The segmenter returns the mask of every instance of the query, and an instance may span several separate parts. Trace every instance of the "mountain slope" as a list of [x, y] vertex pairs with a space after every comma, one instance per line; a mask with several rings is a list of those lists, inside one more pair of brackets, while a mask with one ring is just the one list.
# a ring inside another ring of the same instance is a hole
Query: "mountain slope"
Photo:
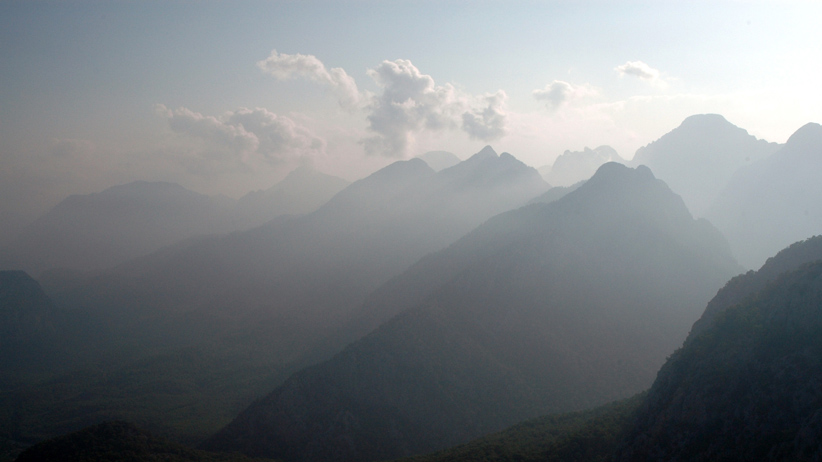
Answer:
[[289, 214], [298, 215], [312, 212], [328, 201], [336, 194], [347, 186], [349, 182], [340, 178], [322, 173], [309, 166], [301, 166], [288, 174], [282, 181], [268, 189], [250, 192], [237, 201], [235, 214], [238, 225], [236, 229], [248, 229], [258, 226], [279, 216]]
[[70, 196], [26, 228], [20, 236], [3, 250], [0, 265], [9, 269], [22, 269], [35, 274], [51, 268], [62, 267], [84, 270], [108, 267], [151, 252], [193, 235], [228, 231], [234, 228], [228, 217], [233, 204], [233, 200], [222, 197], [210, 197], [191, 191], [172, 183], [139, 181], [109, 188], [99, 193]]
[[822, 203], [818, 199], [822, 194], [822, 183], [818, 178], [818, 172], [822, 170], [822, 125], [810, 123], [797, 130], [779, 151], [746, 169], [739, 171], [705, 215], [725, 234], [739, 260], [744, 266], [755, 268], [761, 265], [767, 257], [793, 242], [822, 232]]
[[602, 164], [609, 162], [625, 163], [624, 159], [610, 146], [600, 146], [592, 150], [586, 147], [583, 151], [574, 152], [567, 150], [561, 155], [557, 157], [552, 165], [540, 168], [540, 172], [547, 182], [554, 186], [570, 186], [591, 177]]
[[784, 274], [762, 290], [715, 315], [711, 325], [693, 338], [670, 358], [660, 371], [625, 443], [618, 452], [617, 461], [654, 460], [702, 461], [707, 460], [818, 460], [822, 455], [821, 427], [822, 383], [822, 261], [816, 261]]
[[720, 115], [712, 114], [704, 114], [687, 117], [680, 126], [648, 145], [638, 149], [630, 165], [648, 165], [658, 177], [666, 182], [674, 192], [681, 195], [686, 204], [695, 216], [704, 216], [706, 210], [727, 184], [735, 171], [760, 159], [767, 157], [778, 149], [778, 145], [757, 139], [746, 131], [730, 123]]
[[[376, 460], [434, 451], [542, 414], [586, 408], [633, 394], [647, 387], [667, 354], [679, 345], [709, 298], [726, 279], [739, 270], [720, 234], [706, 222], [693, 220], [682, 202], [644, 166], [635, 170], [610, 162], [580, 188], [551, 204], [535, 204], [495, 217], [442, 252], [426, 257], [394, 282], [400, 294], [412, 299], [412, 305], [325, 363], [296, 373], [282, 386], [244, 411], [234, 422], [209, 441], [207, 447], [291, 460]], [[397, 311], [389, 302], [376, 310]]]

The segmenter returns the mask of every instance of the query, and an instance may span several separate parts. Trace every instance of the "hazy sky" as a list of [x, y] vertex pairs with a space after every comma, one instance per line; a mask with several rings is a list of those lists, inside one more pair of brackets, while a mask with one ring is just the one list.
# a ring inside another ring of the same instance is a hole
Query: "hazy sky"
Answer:
[[676, 127], [685, 117], [698, 113], [718, 113], [760, 138], [782, 142], [805, 122], [822, 122], [820, 2], [699, 2], [305, 1], [140, 1], [0, 1], [0, 221], [21, 223], [70, 194], [92, 192], [137, 179], [174, 181], [201, 192], [238, 196], [250, 190], [269, 187], [301, 162], [313, 162], [319, 169], [354, 180], [394, 160], [433, 150], [449, 150], [464, 158], [489, 144], [538, 168], [565, 151], [607, 144], [629, 159], [635, 150]]

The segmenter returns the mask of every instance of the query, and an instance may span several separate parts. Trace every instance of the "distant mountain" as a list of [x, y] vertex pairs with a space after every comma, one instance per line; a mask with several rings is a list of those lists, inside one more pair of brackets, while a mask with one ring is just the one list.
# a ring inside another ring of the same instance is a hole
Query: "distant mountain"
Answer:
[[309, 166], [300, 166], [289, 174], [281, 181], [267, 190], [252, 191], [239, 199], [236, 205], [237, 229], [246, 229], [258, 226], [279, 216], [290, 214], [297, 215], [306, 214], [314, 211], [347, 186], [349, 182], [340, 178], [322, 173]]
[[[141, 422], [159, 422], [172, 433], [195, 416], [205, 416], [186, 429], [187, 441], [205, 437], [231, 418], [254, 397], [273, 388], [297, 368], [328, 357], [356, 338], [347, 321], [371, 291], [428, 253], [443, 248], [495, 214], [519, 207], [548, 188], [536, 171], [506, 154], [498, 155], [490, 148], [457, 165], [437, 173], [420, 159], [397, 162], [343, 189], [315, 212], [300, 216], [282, 216], [252, 230], [188, 239], [141, 258], [98, 272], [78, 274], [51, 272], [44, 275], [43, 284], [60, 306], [94, 315], [114, 339], [108, 350], [129, 353], [126, 361], [98, 366], [102, 372], [82, 371], [72, 378], [76, 393], [54, 393], [52, 384], [29, 386], [34, 403], [27, 407], [31, 431], [54, 436], [56, 430], [96, 422], [102, 417], [128, 419], [137, 411]], [[49, 408], [65, 409], [58, 418], [47, 418]], [[92, 400], [83, 390], [87, 389], [99, 390]]]
[[739, 270], [722, 236], [705, 221], [694, 221], [680, 198], [644, 166], [634, 170], [609, 162], [577, 190], [550, 204], [535, 204], [496, 216], [446, 249], [426, 257], [376, 292], [366, 305], [366, 320], [398, 314], [328, 361], [295, 374], [272, 393], [252, 405], [207, 443], [206, 447], [290, 460], [380, 460], [427, 452], [449, 447], [538, 415], [587, 408], [636, 393], [649, 385], [666, 356], [682, 342], [689, 328], [718, 287]]
[[586, 180], [592, 176], [600, 166], [608, 162], [627, 163], [611, 146], [601, 146], [592, 150], [586, 146], [583, 151], [574, 152], [567, 150], [556, 158], [552, 166], [541, 167], [539, 170], [545, 180], [553, 186], [570, 186], [581, 181]]
[[[818, 260], [781, 275], [763, 288], [711, 315], [709, 324], [671, 356], [660, 372], [615, 460], [620, 461], [653, 460], [701, 461], [710, 460], [768, 460], [789, 461], [820, 460], [822, 453], [821, 427], [822, 378], [822, 261]], [[731, 281], [725, 290], [734, 290], [740, 283]], [[788, 252], [802, 249], [803, 245]]]
[[0, 253], [0, 266], [9, 269], [22, 269], [36, 274], [51, 268], [62, 267], [84, 270], [108, 267], [151, 252], [193, 235], [230, 231], [234, 226], [227, 217], [234, 201], [224, 197], [210, 197], [191, 191], [172, 183], [139, 181], [124, 185], [111, 187], [99, 193], [70, 196], [26, 228], [24, 232]]
[[755, 268], [761, 265], [767, 257], [790, 243], [822, 232], [822, 184], [819, 180], [818, 172], [822, 171], [822, 125], [811, 123], [801, 128], [774, 154], [738, 172], [705, 215], [725, 234], [740, 262], [746, 267]]
[[195, 462], [222, 462], [234, 461], [241, 462], [264, 461], [260, 459], [251, 459], [235, 454], [220, 454], [197, 450], [157, 437], [129, 423], [116, 421], [104, 423], [89, 427], [74, 433], [38, 443], [22, 452], [17, 458], [16, 462], [111, 462], [134, 461]]
[[458, 164], [461, 160], [453, 153], [446, 151], [429, 151], [417, 157], [423, 160], [435, 171], [440, 171]]
[[749, 165], [774, 153], [780, 146], [776, 144], [757, 139], [746, 131], [730, 123], [722, 115], [710, 114], [692, 116], [685, 119], [680, 126], [648, 145], [638, 149], [630, 165], [646, 165], [675, 192], [681, 195], [686, 204], [695, 216], [704, 216], [706, 210], [727, 184], [733, 174], [742, 167]]

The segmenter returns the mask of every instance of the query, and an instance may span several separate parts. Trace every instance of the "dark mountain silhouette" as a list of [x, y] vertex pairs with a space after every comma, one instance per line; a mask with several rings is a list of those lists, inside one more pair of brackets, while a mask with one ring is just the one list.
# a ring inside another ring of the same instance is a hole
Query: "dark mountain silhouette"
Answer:
[[767, 257], [793, 242], [811, 235], [822, 233], [822, 186], [817, 173], [822, 171], [822, 125], [811, 123], [801, 128], [774, 154], [737, 173], [710, 209], [706, 212], [706, 216], [725, 234], [740, 262], [746, 267], [755, 268], [761, 265]]
[[737, 304], [764, 288], [782, 274], [788, 271], [793, 270], [807, 263], [822, 259], [822, 236], [816, 236], [806, 240], [797, 242], [768, 259], [764, 265], [757, 271], [749, 271], [733, 278], [726, 284], [708, 304], [702, 316], [694, 325], [688, 338], [690, 340], [709, 327], [717, 315], [729, 307]]
[[425, 161], [431, 168], [437, 172], [455, 165], [462, 161], [454, 154], [447, 151], [430, 151], [416, 157]]
[[720, 234], [705, 221], [694, 221], [680, 198], [643, 166], [635, 170], [609, 162], [580, 188], [553, 203], [532, 205], [496, 216], [443, 251], [427, 256], [374, 295], [367, 319], [397, 315], [328, 361], [295, 374], [280, 387], [241, 413], [234, 422], [208, 441], [207, 447], [291, 460], [379, 460], [442, 449], [538, 415], [586, 408], [636, 393], [649, 385], [666, 355], [679, 346], [703, 307], [724, 281], [739, 270]]
[[610, 146], [601, 146], [594, 149], [586, 148], [582, 151], [573, 152], [567, 149], [562, 155], [557, 157], [552, 165], [543, 167], [539, 170], [545, 180], [553, 186], [570, 186], [591, 177], [602, 164], [609, 162], [625, 163], [624, 159]]
[[565, 462], [605, 462], [610, 460], [625, 430], [632, 422], [633, 415], [644, 397], [644, 393], [634, 397], [585, 411], [545, 416], [520, 423], [501, 432], [482, 437], [465, 444], [432, 454], [403, 459], [398, 462], [458, 462], [462, 461], [483, 462], [505, 462], [509, 461], [528, 462], [560, 461]]
[[221, 462], [236, 461], [241, 462], [264, 461], [260, 459], [252, 459], [236, 454], [220, 454], [197, 450], [155, 436], [127, 422], [114, 421], [98, 424], [70, 434], [39, 443], [25, 450], [16, 458], [16, 462], [112, 462], [135, 461], [194, 462]]
[[[822, 399], [822, 262], [818, 260], [780, 276], [773, 282], [721, 311], [713, 313], [709, 325], [694, 335], [683, 348], [674, 353], [661, 370], [615, 460], [684, 461], [725, 460], [732, 461], [765, 460], [784, 461], [819, 460], [822, 455], [820, 403]], [[732, 281], [725, 290], [735, 290], [740, 283]]]
[[210, 197], [191, 191], [172, 183], [140, 181], [112, 187], [99, 193], [70, 196], [26, 228], [24, 232], [4, 250], [1, 264], [7, 269], [23, 269], [36, 274], [49, 268], [62, 267], [84, 270], [108, 267], [150, 252], [196, 234], [204, 234], [231, 230], [233, 226], [227, 216], [234, 202], [225, 197]]
[[37, 338], [42, 339], [53, 336], [56, 331], [56, 309], [53, 303], [43, 291], [38, 283], [23, 271], [0, 271], [0, 345], [5, 346], [10, 344]]
[[680, 126], [648, 145], [638, 149], [630, 165], [646, 165], [652, 169], [657, 176], [668, 184], [672, 190], [681, 195], [686, 204], [695, 216], [704, 216], [706, 210], [724, 188], [735, 171], [775, 152], [779, 146], [756, 138], [743, 129], [733, 125], [720, 115], [710, 114], [689, 116]]
[[300, 215], [313, 212], [347, 186], [349, 182], [340, 178], [322, 173], [310, 166], [304, 165], [289, 173], [283, 180], [266, 190], [253, 191], [240, 198], [237, 202], [236, 211], [237, 229], [249, 229], [260, 225], [282, 215]]

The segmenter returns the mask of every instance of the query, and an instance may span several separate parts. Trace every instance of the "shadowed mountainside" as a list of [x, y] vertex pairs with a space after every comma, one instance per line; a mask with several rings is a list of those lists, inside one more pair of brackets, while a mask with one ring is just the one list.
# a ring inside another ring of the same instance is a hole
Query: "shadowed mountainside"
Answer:
[[394, 282], [394, 290], [384, 291], [388, 298], [372, 306], [373, 314], [387, 316], [410, 303], [409, 307], [328, 361], [295, 374], [285, 384], [241, 413], [237, 419], [208, 442], [206, 447], [290, 460], [378, 460], [442, 449], [540, 414], [586, 408], [633, 394], [648, 386], [668, 353], [681, 344], [689, 328], [718, 287], [739, 269], [720, 234], [706, 222], [693, 220], [681, 200], [644, 166], [635, 170], [610, 162], [580, 188], [551, 204], [536, 204], [497, 216], [441, 252], [425, 257]]

